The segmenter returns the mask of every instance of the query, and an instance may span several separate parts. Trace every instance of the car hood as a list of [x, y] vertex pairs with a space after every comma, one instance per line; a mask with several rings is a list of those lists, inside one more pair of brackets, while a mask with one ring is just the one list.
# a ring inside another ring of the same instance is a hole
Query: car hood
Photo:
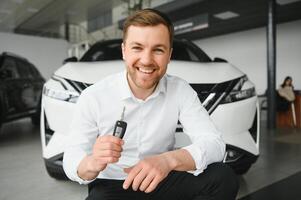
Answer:
[[[184, 79], [190, 83], [219, 83], [235, 79], [244, 75], [245, 74], [232, 65], [228, 63], [217, 63], [213, 62], [207, 63], [190, 62], [184, 61], [171, 61], [168, 66], [167, 74], [174, 75], [180, 77]], [[93, 84], [107, 76], [111, 74], [119, 72], [125, 70], [125, 65], [123, 61], [103, 61], [99, 62], [71, 62], [64, 65], [56, 71], [54, 74], [63, 78], [86, 83]]]

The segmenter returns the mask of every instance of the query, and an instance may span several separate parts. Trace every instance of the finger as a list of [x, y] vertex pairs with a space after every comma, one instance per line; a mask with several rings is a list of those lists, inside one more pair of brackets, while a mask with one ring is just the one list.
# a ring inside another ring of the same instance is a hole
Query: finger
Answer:
[[99, 157], [95, 159], [100, 163], [98, 164], [104, 164], [115, 163], [119, 161], [119, 158], [113, 157]]
[[123, 145], [124, 143], [124, 141], [120, 138], [110, 135], [105, 135], [103, 136], [99, 136], [96, 140], [96, 142], [111, 142], [116, 144]]
[[148, 188], [150, 184], [153, 180], [155, 177], [155, 175], [153, 174], [148, 174], [140, 185], [139, 189], [140, 191], [144, 191]]
[[130, 171], [130, 172], [128, 176], [125, 180], [123, 186], [124, 189], [128, 189], [128, 188], [132, 183], [134, 179], [142, 169], [142, 168], [137, 165]]
[[97, 157], [113, 157], [120, 158], [121, 156], [121, 152], [117, 151], [109, 150], [97, 150], [97, 152], [96, 150], [94, 154], [96, 158]]
[[155, 177], [149, 185], [145, 191], [147, 193], [149, 193], [153, 191], [157, 186], [162, 179], [157, 176], [155, 176]]
[[135, 191], [137, 191], [139, 187], [143, 181], [147, 176], [147, 174], [146, 170], [141, 170], [135, 177], [132, 184], [132, 189]]
[[98, 150], [110, 150], [117, 151], [121, 152], [122, 150], [122, 149], [121, 145], [115, 144], [116, 143], [107, 142], [105, 143], [98, 143], [94, 145], [94, 149], [95, 148]]

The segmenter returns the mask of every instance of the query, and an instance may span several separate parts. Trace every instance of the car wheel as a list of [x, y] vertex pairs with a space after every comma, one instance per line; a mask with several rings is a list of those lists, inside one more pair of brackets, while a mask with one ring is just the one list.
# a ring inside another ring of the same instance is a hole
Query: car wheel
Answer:
[[40, 104], [38, 104], [36, 113], [35, 114], [31, 116], [31, 121], [33, 125], [38, 126], [40, 125], [40, 120], [41, 106], [41, 97], [39, 103]]
[[[2, 112], [0, 107], [0, 132], [1, 134], [2, 121]], [[1, 103], [0, 101], [0, 105], [1, 107]]]
[[47, 172], [49, 175], [49, 176], [58, 180], [68, 180], [68, 178], [65, 173], [62, 167], [60, 166], [58, 166], [52, 163], [45, 161], [45, 165]]
[[31, 121], [33, 125], [38, 126], [40, 125], [40, 113], [37, 113], [32, 116], [31, 117]]

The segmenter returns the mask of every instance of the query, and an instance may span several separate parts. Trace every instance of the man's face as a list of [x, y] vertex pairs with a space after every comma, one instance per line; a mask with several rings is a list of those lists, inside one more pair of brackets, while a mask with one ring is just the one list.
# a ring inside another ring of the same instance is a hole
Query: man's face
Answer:
[[170, 60], [171, 52], [169, 36], [168, 30], [166, 26], [160, 24], [155, 26], [130, 26], [127, 32], [127, 36], [122, 46], [123, 59], [124, 59], [126, 64], [128, 75], [129, 82], [131, 89], [137, 91], [153, 89], [166, 72], [168, 64]]

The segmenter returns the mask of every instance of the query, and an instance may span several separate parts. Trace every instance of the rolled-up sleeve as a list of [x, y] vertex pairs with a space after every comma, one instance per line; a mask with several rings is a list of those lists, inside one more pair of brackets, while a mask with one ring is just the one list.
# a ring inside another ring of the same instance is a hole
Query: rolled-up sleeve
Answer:
[[77, 171], [79, 165], [85, 156], [89, 155], [92, 151], [92, 147], [98, 134], [98, 130], [96, 121], [97, 117], [94, 111], [97, 106], [93, 100], [93, 97], [86, 95], [85, 90], [80, 97], [75, 107], [76, 107], [68, 134], [68, 140], [65, 148], [63, 160], [63, 167], [66, 174], [68, 178], [81, 184], [88, 184], [94, 180], [84, 180], [79, 177]]
[[208, 113], [202, 105], [195, 91], [188, 84], [183, 84], [181, 91], [184, 97], [180, 100], [179, 119], [183, 127], [183, 132], [188, 135], [192, 142], [192, 144], [182, 148], [187, 150], [190, 154], [195, 162], [196, 170], [189, 172], [195, 175], [202, 173], [206, 169], [208, 165], [215, 162], [219, 162], [223, 160], [225, 152], [225, 144], [222, 138], [221, 132], [217, 130], [215, 126]]

